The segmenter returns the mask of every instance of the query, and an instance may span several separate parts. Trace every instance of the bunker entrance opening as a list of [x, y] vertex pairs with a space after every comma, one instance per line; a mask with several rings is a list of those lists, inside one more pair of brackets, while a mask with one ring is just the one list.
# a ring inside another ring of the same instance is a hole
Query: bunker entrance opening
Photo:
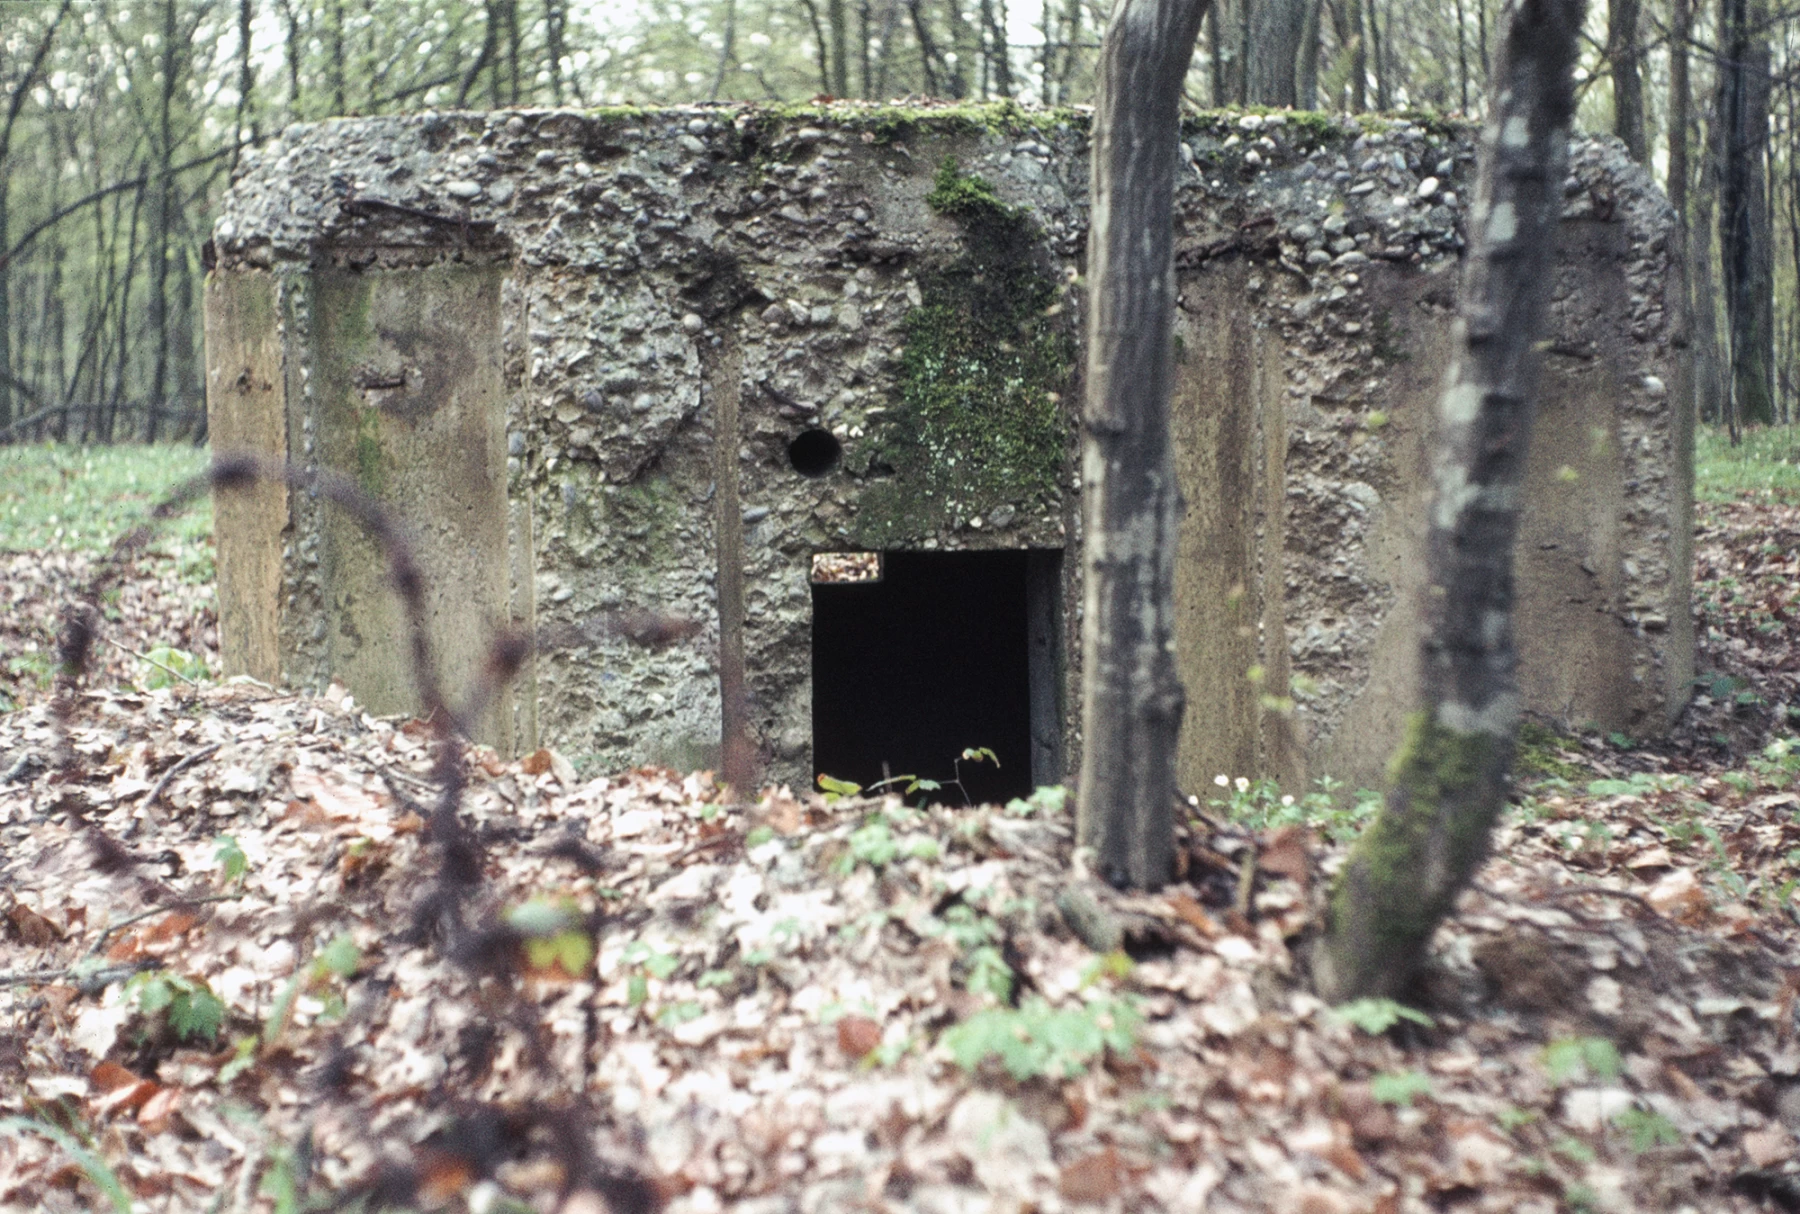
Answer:
[[[955, 760], [968, 748], [990, 748], [1001, 762], [962, 761], [961, 780], [975, 804], [1028, 795], [1034, 784], [1060, 782], [1059, 646], [1057, 640], [1060, 551], [886, 552], [880, 580], [813, 584], [813, 738], [815, 771], [868, 786], [889, 776], [910, 775], [946, 784], [957, 775]], [[961, 800], [952, 786], [933, 797], [953, 804]]]

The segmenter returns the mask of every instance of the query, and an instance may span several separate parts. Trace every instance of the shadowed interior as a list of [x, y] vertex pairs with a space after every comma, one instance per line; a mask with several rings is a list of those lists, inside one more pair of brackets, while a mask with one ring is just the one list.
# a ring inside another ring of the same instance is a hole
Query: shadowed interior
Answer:
[[[946, 783], [955, 776], [954, 761], [965, 748], [986, 747], [997, 753], [1002, 763], [962, 762], [962, 780], [974, 802], [1002, 801], [1031, 792], [1032, 776], [1027, 595], [1029, 554], [1022, 551], [966, 553], [886, 552], [882, 581], [813, 585], [813, 734], [815, 771], [868, 786], [888, 774], [918, 776]], [[960, 800], [953, 787], [937, 796], [952, 805]]]

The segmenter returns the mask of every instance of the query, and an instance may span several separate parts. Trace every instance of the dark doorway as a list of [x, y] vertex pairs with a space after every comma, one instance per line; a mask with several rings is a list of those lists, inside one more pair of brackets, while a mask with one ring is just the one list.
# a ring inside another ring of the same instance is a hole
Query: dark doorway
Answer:
[[[968, 747], [988, 747], [1000, 757], [999, 769], [986, 762], [962, 762], [962, 781], [976, 804], [1028, 795], [1035, 782], [1051, 782], [1061, 732], [1052, 689], [1057, 678], [1053, 620], [1060, 552], [997, 551], [967, 553], [887, 552], [880, 581], [813, 585], [813, 734], [815, 771], [868, 786], [890, 775], [913, 775], [947, 783], [955, 774], [954, 760]], [[953, 804], [960, 799], [954, 787], [938, 795]]]

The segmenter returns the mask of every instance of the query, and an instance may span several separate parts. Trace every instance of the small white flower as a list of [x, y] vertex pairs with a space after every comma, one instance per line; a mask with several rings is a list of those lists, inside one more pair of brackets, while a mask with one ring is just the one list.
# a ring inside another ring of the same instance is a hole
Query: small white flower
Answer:
[[1293, 795], [1289, 794], [1290, 795], [1284, 795], [1281, 799], [1281, 804], [1285, 807], [1290, 807], [1295, 803], [1295, 799]]
[[1217, 786], [1222, 787], [1228, 787], [1230, 783], [1229, 777], [1222, 773], [1216, 775], [1213, 782]]
[[1247, 792], [1251, 782], [1245, 777], [1240, 776], [1235, 779], [1235, 787], [1239, 793]]

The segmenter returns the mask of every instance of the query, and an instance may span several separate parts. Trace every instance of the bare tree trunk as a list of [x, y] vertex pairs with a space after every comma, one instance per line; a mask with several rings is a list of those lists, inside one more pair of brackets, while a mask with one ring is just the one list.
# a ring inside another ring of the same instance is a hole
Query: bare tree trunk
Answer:
[[946, 77], [949, 97], [960, 99], [969, 95], [969, 67], [979, 59], [979, 40], [973, 33], [963, 15], [960, 0], [945, 0], [945, 10], [950, 34], [951, 48], [955, 53], [953, 61], [946, 60]]
[[1469, 110], [1469, 79], [1466, 41], [1464, 0], [1456, 0], [1455, 14], [1458, 68], [1459, 110], [1466, 115]]
[[1349, 7], [1352, 43], [1351, 90], [1350, 104], [1353, 113], [1365, 112], [1368, 106], [1367, 87], [1368, 67], [1367, 40], [1364, 34], [1364, 24], [1363, 20], [1364, 0], [1350, 0]]
[[[1716, 190], [1704, 188], [1696, 192], [1694, 200], [1694, 221], [1688, 243], [1692, 281], [1692, 314], [1694, 330], [1696, 405], [1700, 418], [1714, 424], [1724, 423], [1732, 427], [1734, 441], [1736, 436], [1725, 372], [1725, 360], [1719, 329], [1718, 289], [1714, 258]], [[1716, 120], [1707, 136], [1707, 144], [1717, 145]], [[1708, 161], [1716, 161], [1716, 147], [1709, 148]]]
[[1115, 884], [1157, 889], [1173, 875], [1174, 759], [1185, 699], [1174, 665], [1172, 569], [1180, 501], [1170, 453], [1168, 400], [1172, 377], [1173, 267], [1173, 198], [1182, 90], [1207, 0], [1116, 0], [1102, 45], [1091, 160], [1091, 224], [1088, 241], [1089, 317], [1082, 456], [1084, 534], [1083, 747], [1078, 796], [1078, 838], [1096, 850], [1100, 874]]
[[1614, 133], [1623, 141], [1634, 160], [1644, 163], [1647, 152], [1638, 32], [1641, 0], [1609, 0], [1607, 53], [1614, 93]]
[[1297, 99], [1296, 62], [1306, 22], [1307, 0], [1255, 0], [1251, 6], [1249, 51], [1245, 66], [1245, 101], [1251, 105], [1294, 106]]
[[843, 98], [849, 96], [848, 49], [848, 15], [844, 0], [827, 0], [827, 17], [831, 42], [831, 61], [828, 90], [834, 97]]
[[1310, 110], [1318, 108], [1318, 71], [1321, 37], [1323, 0], [1305, 0], [1305, 14], [1300, 43], [1296, 82], [1296, 105], [1302, 109]]
[[[563, 83], [562, 66], [565, 54], [567, 10], [565, 0], [545, 0], [546, 54], [552, 105], [560, 107], [563, 103]], [[732, 6], [727, 9], [727, 30], [732, 30], [735, 16]], [[729, 7], [733, 0], [727, 0]]]
[[161, 58], [162, 86], [159, 90], [155, 155], [159, 158], [154, 175], [149, 256], [151, 276], [148, 318], [154, 343], [152, 376], [143, 441], [157, 442], [160, 413], [168, 387], [171, 336], [168, 293], [169, 259], [174, 252], [172, 237], [174, 221], [174, 150], [173, 109], [176, 92], [184, 84], [181, 58], [185, 40], [180, 35], [176, 0], [164, 0]]
[[1380, 0], [1365, 0], [1370, 52], [1373, 60], [1375, 80], [1375, 103], [1378, 110], [1385, 112], [1392, 108], [1389, 74], [1377, 14]]
[[1519, 706], [1512, 633], [1513, 553], [1540, 360], [1535, 344], [1548, 309], [1568, 131], [1574, 108], [1572, 72], [1582, 18], [1582, 0], [1519, 0], [1507, 13], [1470, 223], [1470, 251], [1462, 287], [1457, 347], [1437, 420], [1435, 491], [1429, 526], [1427, 620], [1422, 656], [1422, 704], [1390, 769], [1393, 774], [1383, 810], [1350, 853], [1332, 894], [1327, 934], [1314, 958], [1320, 991], [1333, 1000], [1401, 994], [1423, 960], [1431, 935], [1487, 854], [1491, 829], [1505, 803]]
[[1720, 66], [1719, 124], [1723, 138], [1720, 183], [1720, 256], [1729, 328], [1732, 416], [1746, 424], [1767, 424], [1774, 416], [1773, 363], [1773, 234], [1765, 168], [1770, 102], [1770, 54], [1767, 14], [1760, 0], [1722, 0], [1720, 25], [1724, 56]]
[[878, 99], [886, 95], [890, 65], [893, 60], [893, 50], [896, 40], [895, 35], [900, 9], [900, 0], [884, 0], [885, 8], [880, 45], [880, 54], [875, 65], [875, 85], [870, 97]]
[[984, 58], [992, 91], [1004, 98], [1011, 98], [1014, 92], [1010, 68], [1008, 42], [1005, 27], [1005, 14], [1002, 0], [982, 0], [980, 9], [987, 45]]
[[724, 27], [721, 47], [715, 73], [708, 92], [708, 101], [718, 100], [726, 76], [735, 59], [736, 15], [736, 0], [724, 0]]
[[1226, 52], [1228, 37], [1224, 21], [1224, 12], [1228, 0], [1220, 0], [1210, 5], [1205, 25], [1208, 32], [1209, 64], [1212, 105], [1216, 108], [1229, 104], [1231, 94], [1227, 84]]
[[920, 49], [920, 65], [927, 95], [937, 95], [941, 92], [937, 68], [941, 60], [929, 27], [929, 21], [922, 9], [922, 0], [906, 0], [916, 39]]
[[858, 96], [865, 100], [872, 99], [873, 64], [872, 51], [873, 17], [871, 0], [857, 0], [858, 42], [858, 59], [860, 74], [860, 88]]

